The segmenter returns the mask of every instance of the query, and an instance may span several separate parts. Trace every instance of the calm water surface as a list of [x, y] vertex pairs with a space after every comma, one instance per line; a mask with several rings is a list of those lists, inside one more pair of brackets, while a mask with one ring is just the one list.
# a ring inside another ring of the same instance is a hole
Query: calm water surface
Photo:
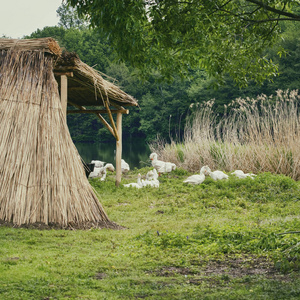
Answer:
[[[147, 143], [143, 140], [123, 140], [122, 154], [122, 158], [129, 164], [131, 169], [144, 167], [150, 164], [149, 156], [151, 152]], [[85, 162], [89, 163], [92, 160], [100, 160], [108, 163], [112, 163], [115, 167], [115, 158], [116, 142], [110, 143], [96, 143], [92, 144], [86, 143], [74, 143], [79, 153]]]

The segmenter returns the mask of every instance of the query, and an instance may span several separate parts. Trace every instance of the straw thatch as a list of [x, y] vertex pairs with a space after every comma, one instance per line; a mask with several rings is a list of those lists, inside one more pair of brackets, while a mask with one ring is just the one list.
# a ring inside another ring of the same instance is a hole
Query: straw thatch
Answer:
[[3, 50], [11, 50], [32, 51], [36, 50], [45, 52], [59, 56], [62, 54], [62, 51], [58, 44], [54, 39], [49, 37], [50, 38], [30, 39], [21, 40], [19, 39], [0, 39], [0, 49]]
[[[110, 105], [117, 107], [122, 106], [138, 106], [136, 99], [126, 93], [114, 84], [106, 80], [104, 80], [100, 73], [80, 60], [76, 53], [64, 52], [60, 58], [56, 62], [54, 69], [55, 75], [59, 76], [60, 73], [69, 72], [73, 72], [73, 77], [68, 77], [68, 97], [69, 101], [81, 106], [104, 106], [103, 101], [108, 101]], [[60, 82], [58, 79], [58, 83], [60, 86]]]
[[8, 222], [18, 226], [25, 224], [37, 224], [54, 225], [60, 228], [80, 228], [99, 227], [118, 228], [117, 224], [109, 220], [87, 179], [77, 150], [71, 139], [64, 114], [61, 107], [57, 83], [54, 76], [53, 67], [56, 57], [50, 54], [49, 47], [35, 47], [33, 51], [23, 43], [24, 51], [20, 45], [5, 48], [2, 41], [0, 52], [0, 223]]

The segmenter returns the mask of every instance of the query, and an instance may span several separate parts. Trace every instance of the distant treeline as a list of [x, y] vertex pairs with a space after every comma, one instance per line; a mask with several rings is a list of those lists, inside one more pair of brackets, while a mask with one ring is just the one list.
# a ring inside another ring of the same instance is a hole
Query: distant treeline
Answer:
[[[140, 108], [130, 108], [130, 114], [123, 117], [123, 138], [144, 138], [148, 141], [154, 140], [158, 136], [163, 139], [181, 139], [187, 117], [191, 112], [191, 104], [215, 99], [216, 108], [215, 113], [221, 115], [224, 111], [224, 105], [239, 97], [255, 97], [262, 93], [268, 95], [275, 94], [277, 89], [298, 89], [300, 81], [300, 24], [292, 24], [284, 25], [282, 29], [282, 39], [277, 45], [262, 55], [272, 58], [274, 62], [279, 64], [279, 74], [273, 78], [273, 82], [269, 81], [259, 87], [250, 81], [246, 88], [240, 88], [228, 77], [224, 85], [220, 86], [201, 69], [191, 70], [187, 77], [183, 79], [178, 77], [174, 73], [174, 79], [170, 82], [163, 81], [158, 71], [154, 70], [151, 77], [146, 80], [142, 80], [135, 74], [139, 72], [125, 62], [117, 62], [114, 50], [99, 34], [81, 24], [73, 27], [64, 26], [46, 27], [31, 34], [29, 38], [53, 37], [58, 40], [59, 44], [70, 52], [75, 51], [85, 63], [115, 79], [115, 83], [138, 100]], [[90, 142], [109, 141], [113, 139], [111, 135], [98, 119], [92, 115], [68, 115], [68, 124], [73, 140], [77, 142]]]

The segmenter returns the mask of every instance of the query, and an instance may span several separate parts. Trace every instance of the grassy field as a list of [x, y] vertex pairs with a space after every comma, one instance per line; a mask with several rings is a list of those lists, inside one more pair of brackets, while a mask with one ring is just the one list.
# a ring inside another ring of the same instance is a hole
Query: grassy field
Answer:
[[[266, 173], [259, 174], [255, 179], [237, 179], [231, 176], [228, 180], [215, 182], [208, 177], [200, 186], [187, 186], [182, 182], [189, 174], [184, 169], [179, 169], [172, 173], [161, 177], [159, 189], [149, 187], [141, 189], [115, 187], [113, 174], [104, 183], [94, 178], [91, 183], [99, 194], [99, 199], [111, 219], [126, 228], [122, 230], [93, 229], [85, 231], [41, 230], [0, 226], [0, 299], [185, 299], [300, 299], [300, 215], [300, 184], [288, 177]], [[124, 177], [123, 183], [136, 181], [138, 171], [144, 176], [149, 168], [132, 171]]]

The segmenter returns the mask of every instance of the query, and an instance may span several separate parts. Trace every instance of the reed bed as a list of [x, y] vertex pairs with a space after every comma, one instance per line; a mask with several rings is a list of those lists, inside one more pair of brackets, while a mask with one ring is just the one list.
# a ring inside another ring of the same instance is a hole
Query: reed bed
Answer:
[[179, 166], [193, 172], [197, 172], [201, 166], [208, 165], [213, 169], [220, 169], [229, 172], [239, 168], [247, 172], [270, 172], [276, 174], [284, 174], [296, 180], [300, 180], [300, 118], [298, 90], [288, 91], [278, 90], [276, 96], [269, 96], [261, 95], [254, 99], [236, 99], [226, 108], [229, 112], [219, 121], [214, 112], [214, 102], [210, 101], [198, 106], [187, 122], [184, 135], [184, 140], [182, 144], [176, 143], [167, 144], [159, 142], [152, 145], [152, 150], [158, 152], [160, 158], [169, 160], [174, 162]]
[[42, 50], [24, 51], [13, 49], [0, 51], [0, 145], [0, 221], [12, 223], [16, 226], [20, 226], [24, 224], [37, 224], [54, 225], [63, 228], [81, 228], [100, 227], [119, 228], [119, 226], [110, 220], [103, 209], [94, 191], [87, 180], [79, 155], [72, 141], [61, 106], [58, 90], [58, 86], [53, 73], [53, 61], [55, 57]]

